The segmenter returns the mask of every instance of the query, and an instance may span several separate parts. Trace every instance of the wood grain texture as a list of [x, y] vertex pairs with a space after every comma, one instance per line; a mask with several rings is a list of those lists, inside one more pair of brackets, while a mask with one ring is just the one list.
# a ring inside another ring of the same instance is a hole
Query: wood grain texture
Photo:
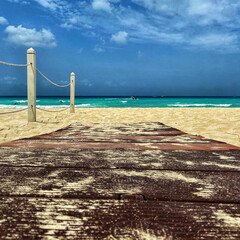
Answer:
[[240, 148], [229, 144], [204, 138], [200, 136], [196, 136], [182, 132], [177, 129], [158, 123], [119, 124], [93, 124], [85, 125], [77, 123], [71, 125], [68, 127], [52, 133], [2, 144], [0, 146], [23, 148], [23, 147], [34, 148], [45, 148], [50, 149], [54, 148], [63, 149], [96, 149], [101, 150], [114, 149], [153, 150], [209, 150], [222, 151], [234, 149], [240, 149]]
[[49, 197], [80, 198], [101, 199], [117, 199], [119, 194], [143, 194], [147, 200], [191, 201], [226, 202], [233, 202], [240, 203], [240, 172], [205, 172], [201, 171], [187, 172], [179, 171], [131, 170], [119, 170], [101, 169], [93, 170], [89, 169], [81, 170], [59, 168], [61, 169], [32, 167], [0, 167], [0, 196], [16, 196]]
[[240, 171], [240, 150], [216, 151], [205, 151], [183, 150], [131, 150], [127, 149], [105, 150], [75, 149], [55, 149], [33, 148], [12, 148], [2, 147], [0, 150], [0, 166], [10, 166], [55, 167], [84, 168], [97, 168], [120, 169], [164, 170], [180, 170], [184, 171], [188, 170], [207, 171]]
[[160, 123], [110, 124], [82, 124], [76, 123], [58, 131], [47, 134], [19, 140], [4, 144], [0, 144], [0, 239], [68, 239], [74, 240], [83, 239], [157, 239], [164, 240], [187, 239], [191, 240], [210, 239], [240, 239], [240, 148], [221, 142], [185, 133]]
[[15, 198], [0, 198], [0, 216], [9, 216], [1, 219], [0, 231], [3, 237], [1, 239], [69, 239], [73, 240], [84, 239], [132, 239], [136, 240], [151, 239], [187, 239], [191, 240], [210, 239], [240, 239], [240, 205], [230, 204], [181, 203], [169, 202], [136, 201], [126, 200], [122, 201], [114, 200], [89, 200], [67, 199]]

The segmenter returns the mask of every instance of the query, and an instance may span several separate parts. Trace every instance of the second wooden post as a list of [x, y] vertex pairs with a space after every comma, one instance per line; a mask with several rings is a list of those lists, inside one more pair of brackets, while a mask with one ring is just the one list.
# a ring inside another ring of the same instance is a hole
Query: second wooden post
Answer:
[[70, 81], [70, 113], [75, 113], [75, 73], [72, 72], [71, 74]]
[[32, 48], [31, 48], [27, 50], [27, 65], [28, 63], [27, 70], [27, 75], [28, 101], [28, 122], [36, 122], [36, 53], [34, 49]]

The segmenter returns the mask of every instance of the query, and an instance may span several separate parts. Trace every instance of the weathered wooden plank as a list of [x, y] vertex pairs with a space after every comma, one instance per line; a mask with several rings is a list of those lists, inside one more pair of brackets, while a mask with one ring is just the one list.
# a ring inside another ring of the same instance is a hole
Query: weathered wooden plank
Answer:
[[[1, 145], [0, 150], [0, 195], [9, 197], [0, 199], [0, 239], [8, 239], [140, 239], [239, 239], [240, 211], [240, 183], [240, 148], [223, 143], [188, 134], [159, 123], [137, 123], [133, 124], [74, 124], [64, 129], [48, 134]], [[15, 149], [10, 147], [20, 147]], [[116, 199], [125, 199], [120, 201]]]
[[234, 146], [217, 141], [201, 138], [203, 137], [187, 134], [182, 132], [177, 129], [169, 127], [165, 125], [157, 123], [121, 124], [92, 124], [84, 125], [76, 123], [62, 130], [36, 137], [0, 144], [0, 146], [11, 147], [16, 147], [20, 148], [24, 147], [39, 148], [86, 149], [124, 149], [147, 150], [214, 150], [223, 151], [233, 149], [240, 149], [239, 147]]
[[[57, 131], [52, 134], [54, 136], [59, 136], [63, 135], [67, 136], [80, 135], [80, 134], [86, 136], [91, 135], [91, 133], [94, 133], [95, 135], [96, 136], [104, 136], [108, 135], [115, 136], [178, 136], [187, 134], [178, 130], [174, 130], [169, 128], [163, 129], [165, 130], [160, 129], [155, 131], [151, 131], [146, 129], [136, 133], [136, 132], [129, 131], [121, 132], [119, 128], [118, 131], [111, 130], [113, 131], [107, 131], [103, 129], [94, 129], [90, 129], [83, 131], [79, 131], [79, 129], [70, 128], [69, 126], [69, 128], [65, 130], [61, 130]], [[94, 132], [96, 130], [95, 134]]]
[[100, 149], [104, 150], [111, 149], [123, 149], [146, 150], [204, 150], [222, 151], [235, 149], [239, 149], [239, 147], [223, 143], [212, 142], [210, 143], [150, 143], [135, 143], [117, 142], [113, 143], [105, 142], [70, 142], [72, 143], [50, 140], [52, 141], [46, 141], [48, 140], [38, 142], [30, 139], [28, 140], [19, 140], [7, 143], [0, 144], [5, 147], [27, 148], [25, 147], [32, 148], [45, 148], [49, 149], [53, 148], [64, 149]]
[[65, 167], [88, 168], [119, 168], [142, 169], [149, 170], [153, 169], [160, 170], [166, 169], [171, 170], [183, 170], [224, 171], [240, 171], [240, 150], [218, 151], [194, 151], [172, 150], [123, 150], [88, 150], [68, 149], [67, 151], [64, 149], [45, 149], [41, 148], [37, 149], [31, 148], [2, 148], [0, 150], [0, 165], [16, 166]]
[[32, 139], [27, 139], [24, 141], [34, 140], [39, 142], [50, 141], [57, 141], [57, 142], [61, 141], [67, 142], [70, 144], [73, 142], [112, 142], [110, 143], [119, 142], [140, 143], [195, 143], [204, 143], [219, 142], [217, 141], [216, 141], [186, 134], [179, 136], [131, 136], [125, 135], [127, 136], [120, 135], [106, 136], [97, 136], [91, 135], [75, 134], [67, 135], [67, 136], [63, 134], [59, 135], [57, 135], [53, 133], [54, 134], [49, 134], [41, 135], [30, 138]]
[[75, 123], [63, 129], [57, 131], [57, 133], [66, 133], [68, 130], [70, 134], [75, 133], [87, 133], [91, 132], [97, 134], [95, 135], [102, 134], [109, 135], [113, 134], [128, 135], [138, 135], [145, 134], [143, 135], [149, 134], [154, 135], [162, 132], [163, 131], [165, 133], [174, 131], [177, 134], [186, 134], [178, 129], [168, 126], [158, 122], [151, 122], [147, 123], [142, 122], [144, 123], [105, 123], [107, 124], [101, 123], [89, 123], [85, 124], [79, 123]]
[[143, 194], [147, 200], [191, 201], [226, 202], [236, 202], [240, 203], [240, 172], [208, 172], [196, 171], [192, 172], [176, 171], [166, 171], [144, 170], [145, 171], [127, 170], [94, 169], [88, 170], [63, 168], [53, 169], [55, 168], [25, 167], [0, 167], [0, 195], [5, 196], [61, 197], [68, 198], [88, 198], [95, 199], [106, 198], [117, 199], [120, 194]]
[[[50, 140], [73, 141], [81, 141], [104, 142], [140, 142], [176, 142], [183, 143], [188, 142], [203, 143], [216, 142], [220, 143], [221, 142], [209, 139], [202, 138], [203, 137], [185, 133], [174, 128], [164, 125], [160, 123], [142, 123], [140, 124], [121, 124], [119, 127], [119, 124], [108, 124], [107, 126], [102, 124], [95, 124], [92, 126], [81, 125], [77, 124], [73, 124], [63, 130], [59, 130], [49, 134], [45, 134], [37, 136], [30, 138], [33, 140]], [[149, 129], [149, 125], [151, 126]]]
[[88, 239], [134, 239], [138, 240], [147, 239], [176, 239], [180, 240], [221, 239], [235, 240], [240, 238], [240, 204], [214, 204], [192, 203], [135, 201], [123, 200], [125, 201], [110, 200], [49, 199], [19, 198], [0, 198], [0, 239], [65, 239], [69, 240]]

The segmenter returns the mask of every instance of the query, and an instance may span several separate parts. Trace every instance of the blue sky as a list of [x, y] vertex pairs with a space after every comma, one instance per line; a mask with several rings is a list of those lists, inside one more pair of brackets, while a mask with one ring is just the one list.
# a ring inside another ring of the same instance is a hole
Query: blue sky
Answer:
[[[15, 63], [26, 63], [26, 50], [31, 46], [37, 51], [37, 67], [54, 82], [61, 84], [68, 83], [71, 71], [76, 73], [76, 95], [81, 96], [126, 96], [130, 95], [159, 96], [240, 96], [240, 36], [239, 32], [240, 24], [240, 0], [84, 0], [0, 0], [0, 60]], [[9, 67], [0, 64], [0, 96], [13, 95], [26, 95], [26, 69]], [[39, 75], [37, 75], [37, 96], [59, 96], [69, 95], [69, 89], [57, 88], [51, 85]]]

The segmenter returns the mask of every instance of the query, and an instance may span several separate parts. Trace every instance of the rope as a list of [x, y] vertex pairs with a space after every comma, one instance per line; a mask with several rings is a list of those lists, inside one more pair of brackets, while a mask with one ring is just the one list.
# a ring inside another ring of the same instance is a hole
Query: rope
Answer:
[[[65, 111], [71, 107], [67, 107], [67, 108], [56, 111], [52, 111], [36, 107], [36, 109], [43, 111], [50, 112], [61, 112]], [[15, 113], [27, 110], [29, 108], [24, 108], [26, 109], [15, 110], [17, 111], [4, 112], [0, 113], [0, 115], [9, 114]]]
[[0, 113], [0, 115], [6, 114], [10, 114], [19, 112], [27, 110], [29, 108], [24, 108], [26, 109], [21, 109], [16, 111], [4, 112]]
[[66, 85], [60, 85], [56, 84], [48, 79], [48, 78], [41, 73], [39, 69], [36, 68], [36, 69], [42, 77], [43, 77], [49, 82], [54, 85], [58, 87], [66, 87], [70, 86], [70, 83]]
[[0, 63], [6, 65], [11, 66], [24, 67], [31, 65], [29, 64], [14, 64], [8, 63], [1, 61], [0, 62]]
[[[70, 83], [66, 85], [59, 85], [55, 83], [50, 80], [44, 75], [40, 72], [40, 70], [36, 68], [36, 69], [42, 77], [43, 77], [49, 82], [54, 85], [58, 87], [66, 87], [70, 86]], [[32, 65], [31, 66], [33, 65], [31, 64], [16, 64], [8, 63], [1, 61], [0, 60], [0, 64], [2, 64], [10, 66], [24, 67]]]
[[63, 109], [56, 111], [52, 111], [40, 108], [36, 107], [38, 110], [49, 112], [62, 112], [70, 108], [71, 107], [68, 107], [62, 110]]

